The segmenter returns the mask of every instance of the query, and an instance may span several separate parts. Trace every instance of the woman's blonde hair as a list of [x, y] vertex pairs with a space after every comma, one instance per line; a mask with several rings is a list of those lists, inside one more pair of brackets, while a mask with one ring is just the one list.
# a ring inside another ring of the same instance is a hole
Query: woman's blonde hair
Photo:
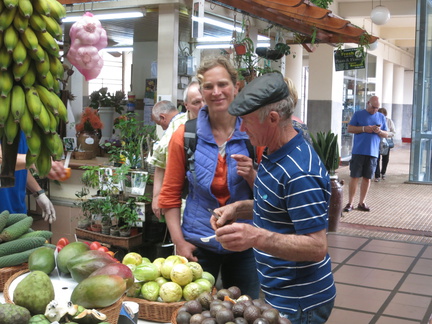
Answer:
[[217, 66], [220, 66], [226, 69], [226, 70], [229, 74], [232, 81], [234, 85], [236, 84], [238, 80], [238, 76], [237, 71], [233, 65], [227, 58], [223, 56], [218, 56], [220, 57], [207, 58], [203, 60], [200, 66], [197, 71], [197, 78], [201, 86], [202, 86], [203, 80], [203, 74], [209, 70]]

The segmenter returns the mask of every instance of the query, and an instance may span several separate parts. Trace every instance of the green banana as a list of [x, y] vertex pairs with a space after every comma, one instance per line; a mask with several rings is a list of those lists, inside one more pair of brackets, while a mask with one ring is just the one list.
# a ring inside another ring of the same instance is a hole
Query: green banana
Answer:
[[3, 40], [3, 44], [6, 48], [9, 53], [12, 53], [17, 44], [19, 39], [18, 34], [13, 25], [11, 25], [4, 31]]
[[28, 19], [30, 18], [30, 17], [33, 13], [33, 6], [30, 0], [18, 0], [18, 9], [22, 16]]
[[45, 107], [50, 119], [50, 132], [51, 134], [55, 134], [57, 132], [58, 122], [58, 118], [51, 112], [49, 108]]
[[27, 138], [27, 143], [31, 156], [35, 157], [39, 155], [41, 149], [42, 143], [42, 137], [40, 133], [39, 127], [36, 126], [38, 125], [34, 125], [31, 132], [31, 136]]
[[46, 31], [50, 33], [52, 37], [59, 41], [61, 41], [63, 36], [63, 32], [61, 27], [59, 23], [53, 18], [42, 15], [43, 20], [44, 19], [46, 26]]
[[15, 7], [17, 7], [18, 3], [18, 0], [3, 0], [4, 5], [7, 9], [11, 9]]
[[40, 118], [40, 116], [42, 108], [42, 104], [35, 88], [34, 87], [30, 87], [30, 88], [26, 93], [26, 100], [27, 106], [34, 119], [36, 120]]
[[39, 83], [50, 91], [53, 91], [54, 89], [54, 82], [58, 82], [56, 79], [55, 81], [50, 71], [49, 70], [46, 74], [46, 75], [44, 78], [41, 74], [37, 74], [37, 79]]
[[8, 69], [12, 62], [12, 57], [11, 53], [8, 52], [5, 47], [1, 47], [0, 50], [0, 70], [5, 71]]
[[60, 96], [61, 94], [60, 81], [55, 80], [53, 84], [53, 91], [56, 95]]
[[21, 118], [20, 121], [20, 127], [21, 129], [24, 133], [27, 138], [31, 137], [34, 121], [27, 107], [26, 103], [24, 103], [24, 113]]
[[26, 154], [26, 168], [34, 167], [34, 163], [35, 164], [38, 157], [38, 155], [32, 156], [30, 150], [28, 150]]
[[21, 77], [21, 83], [24, 87], [27, 90], [31, 88], [34, 84], [36, 80], [36, 70], [33, 63], [31, 61], [29, 64], [29, 67], [26, 74], [23, 74], [25, 75]]
[[44, 136], [43, 137], [43, 141], [46, 146], [50, 152], [51, 155], [56, 155], [58, 150], [57, 144], [58, 146], [58, 142], [56, 139], [57, 134], [56, 133], [54, 134], [48, 134]]
[[44, 62], [45, 60], [45, 51], [38, 43], [37, 45], [37, 49], [34, 51], [28, 51], [28, 53], [32, 59], [36, 62]]
[[58, 108], [58, 104], [57, 100], [52, 97], [57, 96], [52, 92], [48, 91], [45, 87], [39, 84], [36, 84], [35, 87], [38, 93], [39, 97], [46, 108], [55, 116], [59, 115]]
[[50, 132], [50, 117], [45, 107], [41, 102], [40, 106], [41, 110], [40, 111], [39, 118], [35, 120], [44, 134], [49, 134]]
[[22, 65], [25, 60], [27, 56], [27, 50], [22, 41], [20, 40], [18, 40], [18, 41], [14, 50], [13, 49], [12, 58], [17, 65]]
[[50, 64], [48, 54], [45, 52], [44, 51], [45, 56], [44, 61], [40, 62], [34, 62], [35, 64], [36, 70], [38, 73], [38, 75], [36, 76], [40, 77], [45, 78], [50, 69]]
[[50, 71], [53, 77], [57, 80], [62, 80], [64, 75], [64, 68], [59, 58], [55, 57], [56, 56], [49, 55], [50, 67]]
[[17, 9], [17, 7], [13, 7], [12, 9], [7, 9], [3, 10], [0, 14], [0, 32], [4, 32], [12, 23], [14, 19]]
[[20, 65], [16, 63], [13, 64], [12, 69], [13, 76], [15, 81], [20, 81], [25, 77], [28, 72], [30, 67], [31, 61], [29, 57], [28, 57], [22, 62], [24, 63]]
[[46, 2], [48, 2], [50, 9], [50, 16], [54, 18], [55, 20], [59, 22], [65, 17], [66, 17], [66, 10], [64, 6], [62, 4], [55, 0], [49, 0]]
[[2, 97], [6, 97], [10, 92], [12, 88], [13, 84], [13, 80], [12, 75], [10, 71], [0, 71], [0, 94]]
[[11, 92], [11, 112], [14, 118], [15, 122], [19, 122], [24, 113], [26, 108], [25, 95], [23, 88], [19, 85], [14, 85]]
[[50, 54], [57, 57], [59, 56], [59, 46], [55, 39], [48, 33], [44, 33], [37, 31], [35, 31], [35, 33], [40, 45]]
[[66, 106], [65, 105], [62, 100], [61, 100], [59, 96], [56, 95], [52, 97], [55, 98], [57, 102], [58, 107], [57, 105], [58, 113], [59, 111], [58, 117], [66, 123], [68, 123], [68, 119]]
[[[38, 39], [36, 35], [32, 29], [30, 28], [28, 28], [20, 35], [21, 39], [28, 50], [32, 51], [36, 51], [38, 48]], [[1, 18], [1, 13], [0, 15], [0, 20]]]
[[5, 97], [0, 97], [0, 127], [2, 128], [4, 127], [10, 113], [10, 109], [11, 97], [10, 95]]
[[53, 159], [56, 161], [61, 161], [62, 158], [64, 153], [63, 141], [62, 140], [58, 134], [56, 134], [56, 139], [58, 143], [57, 144], [57, 149], [56, 153], [52, 155]]
[[13, 25], [16, 30], [20, 33], [23, 33], [28, 26], [29, 22], [29, 19], [24, 17], [20, 12], [17, 12], [15, 15], [13, 22]]
[[34, 10], [35, 11], [42, 15], [50, 16], [50, 7], [47, 1], [48, 0], [33, 0], [32, 2]]
[[47, 31], [46, 27], [46, 23], [45, 21], [39, 13], [35, 12], [30, 16], [29, 21], [29, 23], [31, 27], [32, 27], [34, 31], [38, 31], [44, 33]]
[[35, 165], [37, 170], [40, 177], [43, 178], [47, 176], [51, 169], [52, 163], [52, 159], [49, 150], [44, 146], [43, 146], [37, 159]]
[[7, 117], [6, 123], [4, 127], [4, 135], [6, 136], [7, 142], [8, 144], [12, 144], [15, 138], [18, 133], [19, 129], [19, 125], [16, 123], [12, 114], [9, 114], [8, 119]]

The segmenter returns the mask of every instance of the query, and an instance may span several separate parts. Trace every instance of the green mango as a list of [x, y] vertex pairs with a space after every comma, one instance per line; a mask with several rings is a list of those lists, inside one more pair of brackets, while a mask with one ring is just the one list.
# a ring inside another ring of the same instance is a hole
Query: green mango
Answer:
[[102, 308], [107, 307], [119, 300], [126, 290], [126, 283], [124, 279], [117, 275], [98, 275], [96, 276], [88, 277], [79, 283], [74, 289], [71, 296], [71, 300], [73, 304], [80, 305], [88, 309], [97, 308]]
[[105, 252], [96, 250], [89, 250], [78, 255], [70, 259], [67, 264], [67, 268], [73, 279], [79, 283], [86, 278], [92, 273], [97, 270], [107, 265], [113, 263], [117, 261]]
[[90, 249], [88, 245], [82, 242], [73, 242], [66, 245], [66, 246], [61, 249], [57, 256], [57, 266], [60, 271], [61, 272], [65, 274], [66, 274], [70, 273], [67, 267], [68, 261], [72, 258], [80, 254], [89, 250]]
[[55, 261], [54, 252], [55, 252], [53, 248], [43, 246], [38, 248], [30, 254], [28, 262], [28, 267], [30, 271], [40, 270], [47, 274], [49, 274], [54, 270], [55, 266]]

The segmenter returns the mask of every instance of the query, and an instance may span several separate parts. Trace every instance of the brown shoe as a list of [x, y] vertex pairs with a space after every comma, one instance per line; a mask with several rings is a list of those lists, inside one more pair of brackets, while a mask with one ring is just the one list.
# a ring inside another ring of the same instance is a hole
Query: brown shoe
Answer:
[[353, 210], [353, 205], [347, 204], [344, 209], [343, 211], [346, 212], [351, 212], [349, 211]]
[[370, 208], [366, 205], [363, 203], [362, 204], [358, 204], [358, 205], [357, 209], [361, 211], [364, 211], [369, 212], [370, 210]]

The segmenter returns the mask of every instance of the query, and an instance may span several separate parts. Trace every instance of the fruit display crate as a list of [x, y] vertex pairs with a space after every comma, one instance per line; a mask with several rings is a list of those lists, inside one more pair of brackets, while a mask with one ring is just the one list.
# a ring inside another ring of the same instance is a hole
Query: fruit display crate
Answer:
[[142, 237], [143, 237], [142, 233], [133, 236], [127, 237], [120, 237], [102, 234], [97, 232], [76, 228], [76, 235], [78, 239], [93, 241], [97, 241], [111, 245], [116, 247], [120, 247], [129, 250], [133, 248], [141, 245], [143, 240]]
[[[53, 284], [55, 292], [56, 300], [60, 301], [65, 300], [67, 301], [70, 300], [70, 295], [77, 284], [72, 278], [64, 278], [60, 279], [51, 276], [50, 278]], [[13, 303], [13, 292], [19, 282], [29, 273], [29, 269], [25, 269], [17, 272], [10, 277], [6, 282], [4, 289], [4, 298], [6, 303]], [[107, 307], [103, 308], [97, 308], [98, 311], [106, 315], [107, 317], [105, 321], [111, 324], [117, 324], [118, 322], [123, 302], [125, 299], [125, 294], [120, 299], [111, 305]]]
[[7, 267], [0, 268], [0, 291], [3, 291], [6, 283], [9, 278], [16, 273], [20, 271], [25, 270], [28, 268], [28, 264], [27, 263], [23, 263], [23, 264], [15, 266]]
[[159, 322], [164, 322], [166, 323], [171, 321], [172, 315], [179, 308], [186, 302], [184, 301], [169, 303], [148, 301], [140, 298], [126, 297], [125, 300], [126, 301], [136, 302], [139, 306], [139, 310], [138, 317], [139, 319], [152, 321]]

